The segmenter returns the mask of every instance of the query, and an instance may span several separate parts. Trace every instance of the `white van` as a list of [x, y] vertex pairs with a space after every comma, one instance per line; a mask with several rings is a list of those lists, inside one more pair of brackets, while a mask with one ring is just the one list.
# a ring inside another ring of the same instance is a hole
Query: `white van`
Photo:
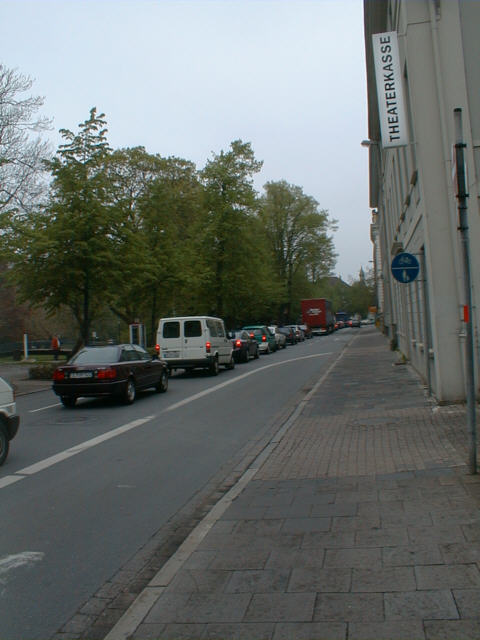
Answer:
[[208, 369], [212, 375], [218, 375], [220, 364], [229, 369], [233, 369], [235, 365], [233, 355], [233, 343], [227, 336], [223, 320], [214, 317], [204, 316], [190, 316], [188, 317], [173, 317], [160, 319], [157, 334], [157, 342], [156, 349], [159, 357], [168, 364], [169, 369], [192, 369], [201, 368]]

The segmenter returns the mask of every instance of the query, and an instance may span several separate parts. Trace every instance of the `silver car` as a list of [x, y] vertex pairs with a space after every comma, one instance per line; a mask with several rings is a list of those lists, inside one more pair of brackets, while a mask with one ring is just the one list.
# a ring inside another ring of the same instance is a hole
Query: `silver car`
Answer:
[[281, 349], [279, 348], [285, 349], [287, 345], [287, 338], [285, 334], [278, 331], [279, 327], [276, 325], [272, 325], [268, 326], [268, 328], [273, 335], [274, 333], [277, 346], [277, 349]]

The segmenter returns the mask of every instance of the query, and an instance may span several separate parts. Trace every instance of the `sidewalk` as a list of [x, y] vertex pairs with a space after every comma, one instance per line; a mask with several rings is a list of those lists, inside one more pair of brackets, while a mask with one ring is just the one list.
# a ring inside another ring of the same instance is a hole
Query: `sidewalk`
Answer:
[[0, 364], [0, 376], [10, 384], [15, 391], [16, 396], [24, 395], [38, 391], [41, 391], [51, 389], [52, 383], [50, 380], [35, 380], [29, 379], [29, 364]]
[[166, 640], [214, 638], [224, 640], [453, 640], [480, 639], [480, 477], [468, 475], [468, 442], [464, 407], [436, 407], [428, 398], [407, 365], [399, 365], [385, 338], [373, 328], [362, 328], [335, 367], [314, 387], [295, 414], [233, 489], [221, 500], [157, 574], [107, 636], [105, 640]]

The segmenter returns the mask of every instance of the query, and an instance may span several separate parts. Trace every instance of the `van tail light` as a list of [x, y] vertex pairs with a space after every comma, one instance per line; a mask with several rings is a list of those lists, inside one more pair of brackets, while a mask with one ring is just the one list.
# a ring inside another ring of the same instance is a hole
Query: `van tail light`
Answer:
[[157, 354], [157, 356], [160, 352], [160, 345], [157, 343], [155, 346], [155, 350]]
[[236, 340], [235, 342], [235, 346], [237, 347], [241, 347], [242, 345], [242, 344], [241, 340]]
[[209, 353], [211, 352], [211, 343], [208, 341], [207, 341], [205, 346], [206, 348], [206, 352]]
[[265, 335], [262, 335], [262, 342], [266, 342], [267, 338]]
[[53, 377], [53, 381], [57, 382], [65, 380], [65, 372], [61, 369], [56, 369], [54, 372]]
[[100, 380], [111, 380], [116, 378], [117, 376], [117, 372], [115, 368], [113, 367], [108, 367], [106, 368], [97, 370], [96, 372], [96, 376], [95, 377]]

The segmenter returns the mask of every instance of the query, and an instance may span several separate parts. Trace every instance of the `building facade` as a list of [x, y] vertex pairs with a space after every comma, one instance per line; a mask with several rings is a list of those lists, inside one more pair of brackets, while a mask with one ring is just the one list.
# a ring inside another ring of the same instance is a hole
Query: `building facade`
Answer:
[[[468, 377], [466, 373], [471, 349], [466, 349], [466, 300], [464, 246], [460, 232], [452, 151], [457, 134], [454, 112], [460, 108], [467, 171], [468, 223], [472, 306], [467, 309], [473, 321], [474, 362], [476, 389], [478, 393], [480, 274], [480, 220], [479, 197], [480, 143], [480, 2], [476, 0], [364, 0], [364, 15], [368, 97], [368, 135], [370, 178], [370, 206], [373, 211], [371, 234], [373, 242], [378, 304], [385, 332], [420, 374], [431, 392], [441, 402], [465, 401]], [[408, 140], [400, 146], [389, 146], [384, 134], [382, 139], [372, 40], [372, 34], [396, 33]], [[410, 282], [399, 282], [392, 277], [391, 260], [400, 252], [414, 254], [421, 268], [418, 277]]]

